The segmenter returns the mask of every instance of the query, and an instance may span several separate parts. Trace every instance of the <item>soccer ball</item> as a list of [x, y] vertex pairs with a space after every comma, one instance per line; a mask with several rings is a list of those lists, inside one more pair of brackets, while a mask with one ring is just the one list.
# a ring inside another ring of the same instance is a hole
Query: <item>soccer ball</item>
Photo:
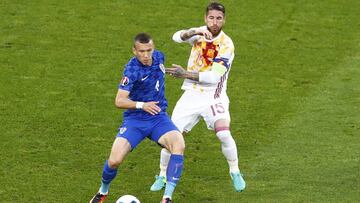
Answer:
[[135, 196], [131, 195], [123, 195], [125, 196], [121, 196], [116, 202], [117, 203], [140, 203], [140, 202]]

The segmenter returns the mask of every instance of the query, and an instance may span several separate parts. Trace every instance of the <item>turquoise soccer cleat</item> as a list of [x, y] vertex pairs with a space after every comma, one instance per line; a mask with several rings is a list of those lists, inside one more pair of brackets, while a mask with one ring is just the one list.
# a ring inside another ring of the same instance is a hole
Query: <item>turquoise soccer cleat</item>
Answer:
[[241, 173], [240, 172], [236, 172], [234, 173], [230, 173], [230, 174], [233, 184], [234, 187], [237, 192], [240, 192], [244, 190], [246, 186], [246, 184], [243, 178]]
[[155, 177], [155, 181], [151, 187], [150, 190], [153, 191], [158, 191], [164, 188], [166, 183], [166, 178], [164, 176], [160, 176], [156, 175]]

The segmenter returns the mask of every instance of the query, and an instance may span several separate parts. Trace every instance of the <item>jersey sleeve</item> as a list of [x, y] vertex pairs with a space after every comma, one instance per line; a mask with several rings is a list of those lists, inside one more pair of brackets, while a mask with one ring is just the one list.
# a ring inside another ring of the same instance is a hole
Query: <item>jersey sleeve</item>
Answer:
[[132, 89], [137, 79], [137, 72], [135, 67], [131, 66], [125, 66], [125, 67], [122, 78], [118, 86], [118, 90], [119, 89], [125, 90], [130, 92]]

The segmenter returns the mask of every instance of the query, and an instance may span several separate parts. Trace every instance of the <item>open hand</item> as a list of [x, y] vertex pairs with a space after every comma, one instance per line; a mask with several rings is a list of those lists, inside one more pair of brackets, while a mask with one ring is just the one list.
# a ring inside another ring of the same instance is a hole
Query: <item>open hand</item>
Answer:
[[186, 69], [185, 71], [184, 68], [181, 66], [176, 64], [172, 64], [171, 68], [166, 68], [166, 73], [170, 74], [172, 76], [179, 78], [184, 78], [186, 73]]
[[156, 102], [152, 101], [150, 102], [145, 102], [142, 109], [147, 112], [151, 114], [151, 115], [155, 115], [161, 112], [161, 108], [156, 104], [160, 103], [157, 101]]

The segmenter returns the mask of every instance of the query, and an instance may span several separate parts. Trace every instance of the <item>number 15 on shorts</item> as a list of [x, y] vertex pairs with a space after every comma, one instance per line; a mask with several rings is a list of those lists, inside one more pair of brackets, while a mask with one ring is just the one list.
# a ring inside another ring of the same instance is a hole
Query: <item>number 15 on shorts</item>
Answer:
[[225, 112], [225, 108], [223, 107], [222, 103], [219, 103], [215, 104], [210, 106], [210, 107], [212, 111], [213, 116], [217, 116], [215, 115], [223, 113]]

